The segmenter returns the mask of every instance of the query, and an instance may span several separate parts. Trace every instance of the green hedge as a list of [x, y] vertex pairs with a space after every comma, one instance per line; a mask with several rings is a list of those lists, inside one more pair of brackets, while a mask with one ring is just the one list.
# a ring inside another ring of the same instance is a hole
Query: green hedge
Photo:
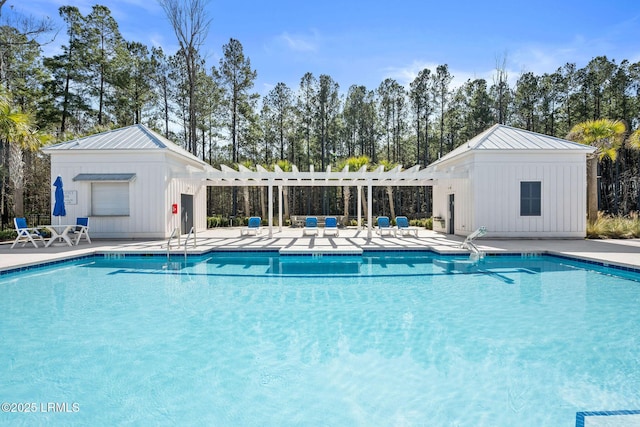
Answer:
[[228, 217], [218, 216], [207, 217], [207, 228], [211, 228], [226, 227], [230, 226], [230, 222]]
[[[228, 217], [218, 216], [207, 217], [207, 227], [210, 228], [227, 227], [231, 226], [230, 222]], [[410, 225], [428, 229], [433, 229], [432, 218], [427, 218], [425, 219], [416, 219], [410, 220]], [[236, 217], [233, 221], [233, 226], [247, 226], [249, 217]], [[350, 218], [349, 223], [350, 226], [357, 226], [357, 219]], [[290, 220], [284, 220], [284, 226], [291, 226]], [[267, 225], [268, 220], [263, 219], [261, 224]], [[277, 219], [274, 217], [274, 225], [277, 225]]]
[[15, 240], [15, 239], [17, 235], [16, 231], [13, 229], [6, 229], [8, 230], [4, 230], [0, 231], [0, 241], [10, 241]]

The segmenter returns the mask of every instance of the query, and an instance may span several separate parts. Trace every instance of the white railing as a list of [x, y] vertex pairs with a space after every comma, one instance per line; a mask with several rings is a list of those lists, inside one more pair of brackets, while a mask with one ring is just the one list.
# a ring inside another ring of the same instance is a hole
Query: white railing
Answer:
[[177, 239], [178, 241], [178, 246], [180, 246], [180, 230], [177, 226], [176, 228], [174, 228], [169, 237], [167, 243], [167, 258], [169, 259], [170, 255], [171, 245], [171, 243], [173, 239]]
[[483, 258], [485, 254], [478, 249], [474, 242], [474, 239], [479, 238], [483, 236], [487, 233], [486, 227], [482, 226], [466, 237], [466, 238], [460, 247], [464, 249], [468, 249], [471, 253], [471, 257], [476, 259], [479, 258]]
[[184, 247], [184, 252], [185, 262], [187, 258], [187, 250], [189, 239], [193, 234], [193, 248], [196, 248], [196, 231], [194, 227], [192, 227], [189, 232], [185, 240]]

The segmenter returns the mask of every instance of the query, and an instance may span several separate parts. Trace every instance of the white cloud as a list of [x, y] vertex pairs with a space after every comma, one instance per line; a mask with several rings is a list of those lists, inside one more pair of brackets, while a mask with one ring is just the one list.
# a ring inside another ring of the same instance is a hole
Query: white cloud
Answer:
[[291, 34], [285, 32], [276, 37], [276, 41], [280, 44], [283, 44], [293, 51], [300, 52], [314, 52], [318, 50], [319, 38], [317, 32], [313, 31], [311, 35]]
[[[432, 75], [435, 74], [438, 66], [443, 64], [428, 62], [415, 61], [404, 67], [390, 67], [385, 70], [383, 79], [388, 78], [394, 79], [407, 88], [409, 88], [410, 83], [415, 79], [422, 70], [426, 68], [430, 70]], [[492, 85], [495, 72], [495, 69], [477, 72], [452, 68], [449, 65], [449, 72], [453, 77], [451, 84], [452, 88], [460, 87], [469, 80], [486, 79], [488, 86]], [[515, 73], [508, 71], [510, 81]]]

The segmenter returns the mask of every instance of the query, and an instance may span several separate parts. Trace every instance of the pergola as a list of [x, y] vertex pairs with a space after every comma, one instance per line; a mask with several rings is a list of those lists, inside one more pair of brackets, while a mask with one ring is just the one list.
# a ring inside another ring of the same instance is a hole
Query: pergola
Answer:
[[221, 165], [220, 169], [211, 168], [202, 179], [206, 186], [244, 187], [249, 186], [268, 187], [268, 234], [271, 238], [273, 234], [273, 194], [274, 186], [278, 191], [278, 227], [281, 232], [283, 211], [282, 202], [282, 195], [283, 187], [357, 187], [358, 200], [357, 207], [358, 226], [361, 226], [362, 215], [361, 210], [361, 188], [367, 187], [367, 222], [368, 238], [372, 236], [372, 186], [432, 186], [438, 175], [452, 177], [452, 171], [443, 172], [427, 169], [421, 169], [418, 164], [404, 171], [400, 165], [386, 172], [383, 165], [369, 172], [366, 165], [356, 171], [350, 171], [347, 165], [343, 170], [332, 170], [331, 166], [327, 167], [326, 171], [315, 171], [312, 164], [309, 171], [299, 171], [297, 167], [292, 165], [292, 171], [284, 171], [276, 165], [272, 172], [259, 165], [253, 170], [239, 164], [237, 170], [225, 165]]

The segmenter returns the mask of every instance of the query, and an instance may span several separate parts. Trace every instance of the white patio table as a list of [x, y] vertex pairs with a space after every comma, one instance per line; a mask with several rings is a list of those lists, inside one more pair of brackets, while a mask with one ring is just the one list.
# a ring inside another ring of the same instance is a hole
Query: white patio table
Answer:
[[73, 242], [69, 236], [69, 232], [77, 225], [42, 225], [37, 228], [46, 230], [51, 233], [51, 237], [45, 245], [45, 247], [48, 247], [56, 241], [58, 240], [62, 240], [66, 242], [68, 246], [73, 246]]

